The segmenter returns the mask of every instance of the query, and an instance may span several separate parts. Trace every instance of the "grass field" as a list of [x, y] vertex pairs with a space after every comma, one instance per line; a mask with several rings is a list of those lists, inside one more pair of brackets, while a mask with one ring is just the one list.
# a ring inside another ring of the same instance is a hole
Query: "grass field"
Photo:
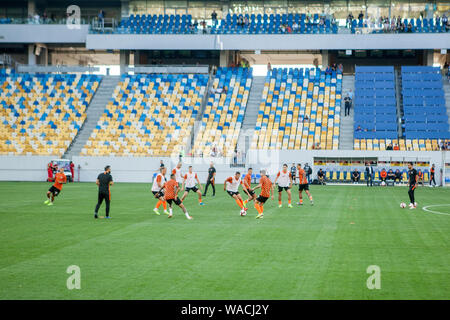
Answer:
[[[301, 207], [279, 209], [276, 201], [267, 201], [264, 220], [255, 220], [256, 211], [252, 206], [247, 217], [240, 217], [237, 205], [218, 185], [217, 196], [204, 198], [205, 206], [200, 207], [192, 193], [184, 203], [195, 220], [188, 221], [179, 208], [174, 208], [174, 219], [152, 213], [155, 202], [150, 193], [148, 184], [117, 183], [112, 189], [111, 219], [93, 219], [93, 209], [96, 203], [96, 184], [81, 183], [66, 185], [52, 208], [43, 204], [49, 183], [0, 182], [0, 299], [450, 299], [450, 205], [431, 208], [448, 215], [435, 214], [422, 210], [423, 205], [450, 204], [450, 189], [420, 187], [415, 193], [419, 206], [417, 210], [400, 209], [399, 202], [407, 202], [407, 187], [311, 186], [315, 206], [310, 206], [308, 201]], [[381, 290], [369, 290], [366, 285], [368, 265], [378, 265], [381, 269]], [[78, 265], [81, 270], [81, 290], [67, 290], [68, 265]], [[104, 216], [104, 204], [100, 212]]]

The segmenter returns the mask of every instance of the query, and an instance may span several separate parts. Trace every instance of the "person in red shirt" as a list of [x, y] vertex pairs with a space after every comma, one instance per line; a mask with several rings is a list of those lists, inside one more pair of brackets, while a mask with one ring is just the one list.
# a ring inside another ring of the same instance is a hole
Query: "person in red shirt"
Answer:
[[74, 168], [75, 166], [73, 162], [71, 160], [70, 163], [70, 169], [72, 177], [72, 181], [73, 183], [75, 179], [74, 174]]
[[48, 165], [47, 169], [48, 177], [47, 181], [50, 182], [54, 181], [53, 180], [53, 166], [52, 162], [49, 162]]
[[61, 191], [63, 186], [67, 181], [66, 175], [64, 173], [64, 169], [60, 168], [58, 173], [56, 173], [55, 178], [55, 182], [52, 186], [48, 191], [47, 193], [47, 197], [48, 199], [43, 203], [50, 206], [53, 205], [54, 199], [55, 197], [59, 195]]
[[179, 199], [177, 195], [178, 193], [179, 185], [177, 181], [175, 179], [175, 174], [171, 174], [170, 178], [172, 178], [170, 180], [165, 183], [162, 189], [164, 189], [164, 197], [167, 202], [169, 205], [169, 214], [168, 218], [172, 218], [173, 214], [172, 209], [172, 202], [173, 202], [181, 208], [185, 214], [187, 219], [192, 220], [193, 218], [188, 214], [187, 210], [180, 199]]
[[271, 197], [272, 201], [274, 198], [274, 194], [273, 185], [271, 181], [267, 176], [265, 170], [261, 170], [261, 176], [259, 184], [252, 190], [255, 190], [259, 188], [261, 188], [261, 192], [257, 199], [256, 197], [254, 206], [258, 212], [257, 219], [263, 218], [263, 213], [264, 209], [263, 207], [268, 198]]

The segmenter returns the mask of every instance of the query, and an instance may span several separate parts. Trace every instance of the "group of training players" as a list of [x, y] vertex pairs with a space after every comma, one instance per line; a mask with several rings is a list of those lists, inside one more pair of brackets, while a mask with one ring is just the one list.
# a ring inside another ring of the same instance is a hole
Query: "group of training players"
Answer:
[[[210, 184], [215, 196], [215, 181], [216, 171], [212, 162], [209, 166], [205, 192], [201, 193], [202, 187], [197, 174], [193, 170], [192, 166], [188, 166], [188, 172], [182, 175], [181, 170], [182, 165], [180, 161], [172, 171], [169, 181], [165, 176], [168, 169], [162, 164], [158, 173], [154, 178], [151, 190], [154, 196], [158, 201], [154, 209], [155, 214], [160, 215], [158, 208], [162, 205], [169, 218], [173, 217], [172, 204], [179, 206], [185, 214], [187, 219], [193, 220], [183, 203], [190, 191], [197, 193], [199, 205], [204, 205], [201, 198], [205, 195]], [[245, 215], [248, 209], [247, 205], [250, 201], [254, 201], [254, 206], [258, 213], [257, 218], [263, 218], [264, 204], [270, 197], [274, 200], [274, 184], [278, 184], [278, 207], [282, 208], [282, 191], [286, 191], [288, 198], [288, 207], [292, 208], [291, 200], [292, 196], [291, 192], [292, 184], [296, 182], [295, 171], [288, 172], [288, 167], [286, 163], [277, 174], [274, 183], [270, 180], [265, 170], [261, 170], [261, 177], [258, 185], [252, 188], [251, 182], [253, 171], [250, 167], [242, 182], [240, 172], [236, 172], [234, 176], [228, 177], [224, 182], [224, 189], [235, 201]], [[111, 166], [106, 166], [103, 173], [99, 174], [96, 180], [98, 188], [98, 200], [94, 213], [94, 218], [98, 218], [98, 212], [103, 200], [106, 205], [106, 218], [110, 218], [109, 214], [111, 197], [110, 188], [114, 184], [111, 174]], [[56, 196], [60, 194], [63, 186], [67, 181], [63, 167], [57, 172], [54, 183], [47, 192], [47, 199], [44, 204], [51, 206]], [[417, 171], [411, 161], [408, 165], [409, 187], [408, 193], [410, 200], [409, 208], [414, 210], [417, 206], [414, 192], [417, 187], [419, 179]], [[298, 163], [297, 168], [299, 187], [299, 205], [303, 204], [302, 191], [306, 192], [312, 206], [313, 201], [305, 171]], [[244, 201], [238, 190], [241, 185], [248, 198]], [[262, 189], [258, 198], [255, 193], [256, 189]], [[180, 199], [177, 194], [184, 189], [184, 193]], [[169, 210], [166, 209], [169, 204]]]
[[[160, 215], [159, 208], [162, 205], [164, 209], [164, 214], [168, 214], [169, 218], [173, 216], [172, 207], [172, 202], [179, 206], [183, 211], [188, 219], [193, 219], [189, 216], [183, 202], [191, 190], [198, 194], [199, 205], [205, 205], [202, 201], [202, 196], [205, 196], [209, 185], [211, 185], [213, 192], [213, 196], [215, 196], [215, 180], [216, 170], [212, 162], [210, 165], [204, 194], [201, 193], [202, 187], [197, 175], [190, 165], [187, 173], [183, 175], [181, 172], [182, 163], [180, 161], [172, 171], [169, 181], [165, 177], [167, 170], [164, 166], [159, 167], [160, 172], [154, 178], [152, 186], [152, 191], [155, 197], [158, 201], [154, 209], [155, 214]], [[224, 182], [224, 190], [234, 199], [244, 215], [246, 214], [248, 202], [254, 201], [254, 206], [258, 213], [257, 218], [263, 218], [264, 204], [269, 197], [274, 197], [273, 185], [265, 170], [261, 170], [261, 177], [258, 185], [252, 188], [252, 177], [253, 171], [250, 167], [245, 177], [242, 181], [240, 172], [236, 172], [234, 176], [228, 177]], [[294, 178], [285, 163], [282, 170], [278, 172], [275, 182], [278, 184], [279, 202], [279, 207], [282, 207], [282, 195], [283, 189], [288, 193], [288, 207], [292, 208], [291, 199], [291, 190]], [[297, 169], [299, 176], [299, 205], [303, 205], [302, 192], [305, 191], [312, 206], [313, 200], [309, 191], [309, 187], [305, 172], [299, 163]], [[238, 191], [241, 185], [248, 197], [245, 201]], [[255, 193], [255, 189], [261, 189], [261, 194], [257, 197]], [[184, 189], [184, 192], [181, 198], [178, 198], [178, 193]], [[169, 211], [167, 211], [167, 202], [169, 205]]]

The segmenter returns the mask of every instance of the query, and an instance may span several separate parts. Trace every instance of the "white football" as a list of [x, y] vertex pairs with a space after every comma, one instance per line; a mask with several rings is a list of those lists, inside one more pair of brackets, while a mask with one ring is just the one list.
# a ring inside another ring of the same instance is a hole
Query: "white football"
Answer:
[[403, 201], [401, 204], [400, 202], [400, 207], [403, 208], [407, 207], [406, 206], [406, 205]]
[[246, 210], [242, 209], [241, 208], [240, 214], [241, 216], [245, 216], [246, 214]]
[[381, 183], [381, 186], [386, 186], [386, 184], [383, 180]]

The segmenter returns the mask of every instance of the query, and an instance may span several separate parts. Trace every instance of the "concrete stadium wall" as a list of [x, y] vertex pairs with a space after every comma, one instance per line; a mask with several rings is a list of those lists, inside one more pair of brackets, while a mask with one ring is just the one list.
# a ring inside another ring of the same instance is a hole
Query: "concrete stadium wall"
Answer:
[[0, 181], [46, 181], [47, 177], [47, 164], [56, 157], [48, 156], [0, 156]]
[[89, 29], [89, 25], [79, 25], [79, 29], [74, 25], [45, 25], [23, 24], [2, 24], [0, 27], [0, 43], [85, 43]]
[[145, 35], [131, 34], [120, 34], [106, 35], [88, 34], [86, 40], [86, 48], [91, 49], [171, 50], [257, 50], [327, 50], [360, 49], [448, 49], [450, 45], [450, 33], [415, 33], [413, 34], [331, 34], [297, 35], [208, 35], [163, 35], [149, 34]]
[[[221, 183], [236, 171], [245, 172], [249, 166], [253, 167], [255, 173], [262, 169], [268, 170], [269, 174], [275, 174], [283, 163], [287, 163], [290, 167], [291, 163], [309, 163], [313, 169], [314, 178], [319, 168], [314, 167], [313, 162], [314, 157], [353, 157], [357, 158], [366, 157], [376, 157], [380, 161], [428, 161], [436, 164], [436, 182], [441, 182], [441, 171], [444, 167], [445, 162], [450, 163], [450, 152], [416, 152], [410, 151], [406, 152], [390, 151], [369, 151], [337, 150], [333, 151], [319, 150], [303, 151], [299, 150], [261, 151], [250, 150], [247, 155], [246, 167], [230, 167], [231, 159], [215, 158], [184, 158], [182, 172], [187, 171], [187, 166], [192, 165], [202, 183], [206, 180], [209, 163], [213, 161], [217, 171], [216, 182]], [[88, 157], [76, 156], [71, 159], [76, 164], [75, 178], [78, 182], [78, 165], [81, 165], [80, 176], [80, 182], [94, 182], [98, 174], [102, 172], [105, 165], [111, 165], [113, 178], [117, 182], [130, 182], [151, 183], [153, 174], [158, 171], [160, 160], [164, 160], [165, 165], [171, 170], [179, 162], [177, 157], [169, 158], [119, 157]], [[0, 181], [45, 181], [47, 177], [47, 163], [55, 157], [25, 156], [0, 156]]]

